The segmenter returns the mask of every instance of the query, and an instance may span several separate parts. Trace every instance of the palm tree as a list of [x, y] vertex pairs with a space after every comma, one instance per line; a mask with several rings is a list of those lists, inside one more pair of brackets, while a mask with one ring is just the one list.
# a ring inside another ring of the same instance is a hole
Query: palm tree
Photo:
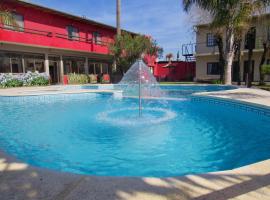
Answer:
[[246, 80], [246, 85], [247, 87], [251, 87], [252, 86], [253, 76], [252, 62], [253, 52], [254, 48], [255, 50], [256, 33], [256, 29], [253, 27], [252, 29], [251, 27], [247, 33], [246, 38], [246, 44], [245, 44], [248, 50], [248, 64]]
[[117, 13], [116, 11], [117, 15], [116, 19], [117, 18], [116, 20], [117, 22], [117, 36], [120, 36], [121, 34], [121, 23], [120, 25], [121, 17], [121, 0], [117, 0]]
[[215, 35], [215, 41], [218, 47], [219, 53], [219, 59], [220, 75], [220, 82], [223, 83], [224, 83], [224, 72], [225, 66], [224, 49], [224, 45], [223, 41], [222, 32], [219, 30], [214, 30], [215, 32], [214, 37]]
[[197, 6], [211, 13], [213, 19], [210, 25], [215, 28], [220, 28], [225, 30], [225, 48], [224, 52], [225, 62], [225, 84], [232, 85], [232, 76], [231, 78], [232, 70], [232, 64], [234, 59], [235, 51], [235, 41], [236, 31], [241, 29], [245, 29], [254, 15], [255, 12], [261, 9], [266, 7], [270, 2], [269, 0], [222, 0], [224, 1], [216, 0], [183, 0], [184, 9], [187, 13], [193, 5]]
[[166, 56], [166, 60], [170, 62], [170, 64], [173, 58], [173, 54], [172, 53], [168, 53]]
[[11, 12], [8, 9], [4, 9], [0, 4], [0, 20], [1, 24], [12, 25], [16, 24], [15, 23], [15, 21], [13, 16]]
[[260, 20], [259, 18], [259, 22], [261, 22], [262, 31], [262, 35], [259, 37], [259, 41], [261, 44], [263, 48], [263, 52], [261, 56], [261, 59], [259, 67], [260, 79], [259, 83], [260, 85], [264, 85], [264, 76], [263, 72], [262, 67], [265, 63], [266, 59], [266, 56], [269, 51], [270, 47], [270, 43], [269, 26], [269, 21], [265, 19], [266, 17], [267, 16], [262, 16]]

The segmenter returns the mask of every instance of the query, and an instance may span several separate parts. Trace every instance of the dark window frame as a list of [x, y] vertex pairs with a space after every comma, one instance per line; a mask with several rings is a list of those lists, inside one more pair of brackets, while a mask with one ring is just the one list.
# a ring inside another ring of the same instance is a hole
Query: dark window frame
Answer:
[[72, 25], [68, 25], [66, 26], [67, 36], [69, 40], [79, 40], [79, 28], [76, 27]]
[[207, 65], [207, 75], [220, 75], [220, 71], [221, 73], [219, 62], [208, 62]]
[[256, 27], [251, 27], [248, 32], [245, 36], [245, 40], [244, 47], [245, 49], [249, 49], [249, 42], [247, 41], [252, 40], [251, 48], [254, 49], [256, 48], [256, 37], [257, 31]]
[[[3, 25], [6, 28], [12, 30], [20, 31], [24, 31], [25, 26], [25, 22], [24, 15], [21, 14], [17, 12], [13, 12], [11, 14], [14, 21], [16, 21], [12, 24], [8, 24], [7, 21], [4, 20]], [[21, 21], [20, 22], [17, 17], [21, 17]], [[21, 25], [20, 23], [21, 22]]]
[[207, 33], [206, 38], [206, 43], [207, 47], [213, 47], [217, 45], [216, 40], [216, 39], [213, 33]]
[[93, 42], [96, 44], [101, 44], [102, 42], [102, 37], [100, 32], [96, 31], [94, 31], [93, 34]]

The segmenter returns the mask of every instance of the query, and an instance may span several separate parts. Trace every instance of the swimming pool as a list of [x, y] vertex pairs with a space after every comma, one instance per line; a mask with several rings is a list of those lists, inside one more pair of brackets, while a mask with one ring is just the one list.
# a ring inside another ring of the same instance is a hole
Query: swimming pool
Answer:
[[[84, 94], [70, 94], [16, 97], [0, 97], [0, 148], [9, 154], [32, 165], [45, 168], [73, 173], [104, 176], [145, 176], [162, 177], [201, 173], [231, 169], [270, 158], [270, 111], [256, 107], [243, 104], [197, 97], [193, 97], [169, 101], [165, 104], [159, 101], [151, 100], [144, 100], [145, 110], [142, 118], [136, 123], [132, 123], [135, 119], [137, 99], [131, 98], [115, 98], [110, 94], [103, 94], [88, 93]], [[157, 124], [155, 121], [163, 118]]]
[[[198, 92], [211, 92], [215, 91], [230, 90], [238, 88], [235, 86], [212, 85], [160, 85], [160, 87], [164, 92], [164, 97], [180, 98], [184, 96], [185, 98], [187, 95], [191, 95]], [[80, 86], [78, 89], [100, 90], [122, 90], [121, 85], [88, 85], [84, 86]]]

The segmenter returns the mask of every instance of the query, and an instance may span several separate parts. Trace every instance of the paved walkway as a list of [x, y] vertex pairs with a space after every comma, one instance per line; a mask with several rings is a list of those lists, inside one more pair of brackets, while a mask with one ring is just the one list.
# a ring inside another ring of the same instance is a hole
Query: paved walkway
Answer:
[[[263, 161], [255, 164], [232, 170], [201, 175], [192, 175], [180, 177], [164, 178], [127, 178], [105, 177], [83, 176], [66, 173], [62, 173], [33, 167], [20, 162], [4, 153], [0, 151], [0, 200], [100, 200], [186, 200], [190, 199], [201, 200], [223, 200], [227, 199], [250, 200], [270, 200], [270, 160]], [[227, 98], [270, 106], [270, 93], [260, 90], [242, 88], [232, 91], [225, 91], [200, 94], [214, 96], [220, 98]], [[41, 94], [63, 93], [62, 87], [54, 86], [44, 88], [10, 89], [0, 90], [0, 95], [10, 96], [25, 95], [27, 94], [32, 95], [38, 91]]]
[[270, 92], [268, 91], [263, 90], [259, 89], [241, 88], [237, 89], [224, 91], [213, 92], [197, 93], [197, 95], [209, 96], [214, 97], [227, 99], [244, 101], [244, 102], [262, 105], [266, 106], [270, 106]]

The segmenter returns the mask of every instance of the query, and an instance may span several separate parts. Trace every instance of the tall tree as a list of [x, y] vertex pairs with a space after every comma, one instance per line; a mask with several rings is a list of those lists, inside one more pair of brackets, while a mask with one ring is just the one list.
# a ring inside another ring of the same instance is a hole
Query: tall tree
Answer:
[[269, 26], [270, 24], [268, 18], [267, 20], [267, 16], [263, 15], [259, 18], [258, 19], [258, 24], [260, 24], [261, 30], [261, 36], [259, 36], [258, 41], [259, 39], [259, 44], [261, 45], [263, 49], [263, 54], [262, 52], [259, 68], [260, 79], [259, 83], [260, 85], [264, 85], [264, 76], [262, 68], [266, 61], [266, 56], [269, 51], [270, 47], [270, 43]]
[[235, 53], [235, 37], [236, 31], [242, 28], [244, 29], [257, 11], [269, 5], [270, 0], [182, 0], [184, 7], [184, 11], [189, 11], [193, 5], [197, 6], [207, 11], [212, 15], [211, 27], [222, 28], [225, 30], [225, 49], [224, 53], [225, 61], [225, 84], [232, 84], [232, 76], [231, 78], [232, 70], [232, 65]]
[[248, 59], [247, 70], [247, 74], [245, 74], [246, 78], [246, 85], [247, 87], [251, 87], [252, 86], [253, 76], [253, 64], [252, 60], [253, 54], [253, 50], [255, 49], [256, 37], [256, 31], [255, 27], [251, 28], [250, 28], [246, 35], [246, 39], [245, 44], [247, 50], [248, 48]]
[[215, 35], [214, 33], [215, 37], [216, 43], [218, 47], [219, 55], [219, 59], [220, 75], [220, 82], [223, 83], [224, 83], [224, 72], [225, 66], [224, 49], [224, 45], [223, 41], [222, 32], [218, 31], [215, 30]]
[[120, 36], [121, 34], [121, 0], [116, 0], [117, 2], [117, 9], [116, 14], [117, 12], [116, 16], [117, 28], [117, 36]]
[[163, 49], [158, 46], [155, 40], [152, 39], [143, 35], [139, 35], [133, 36], [129, 33], [123, 32], [120, 36], [116, 36], [115, 41], [115, 43], [111, 45], [111, 50], [114, 56], [115, 62], [116, 60], [117, 70], [123, 75], [136, 60], [140, 58], [144, 55], [154, 55], [160, 57], [161, 57], [162, 53], [163, 53]]
[[236, 71], [237, 75], [236, 73], [237, 83], [239, 85], [241, 85], [241, 77], [240, 70], [241, 66], [240, 68], [242, 61], [241, 49], [242, 43], [242, 37], [238, 37], [235, 41], [235, 54], [237, 62], [237, 73]]

